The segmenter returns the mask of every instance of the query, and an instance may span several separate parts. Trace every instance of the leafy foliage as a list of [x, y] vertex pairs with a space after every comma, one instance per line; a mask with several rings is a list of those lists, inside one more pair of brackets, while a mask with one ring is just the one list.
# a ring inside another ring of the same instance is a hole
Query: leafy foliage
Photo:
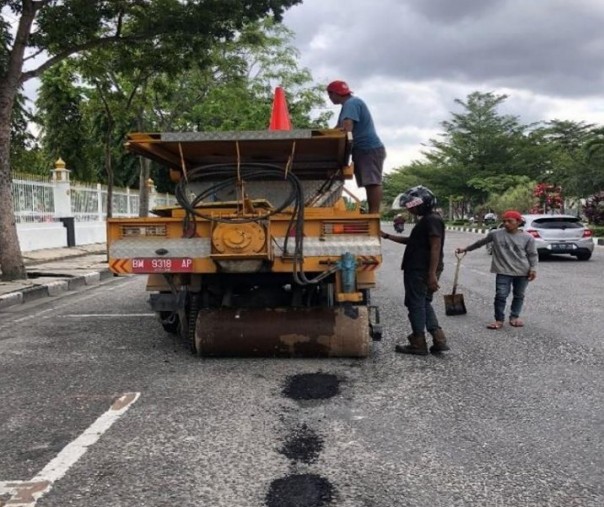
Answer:
[[[0, 261], [3, 279], [25, 278], [26, 274], [20, 250], [13, 214], [10, 182], [12, 142], [10, 132], [15, 100], [23, 83], [32, 78], [41, 76], [44, 72], [65, 59], [87, 54], [81, 61], [88, 60], [96, 51], [99, 56], [104, 48], [110, 58], [104, 62], [113, 68], [104, 70], [102, 77], [116, 69], [122, 72], [140, 73], [138, 77], [147, 76], [167, 69], [171, 63], [173, 69], [183, 69], [194, 62], [203, 61], [208, 50], [218, 41], [222, 42], [230, 40], [247, 24], [270, 15], [280, 19], [284, 10], [302, 0], [153, 0], [102, 0], [22, 1], [7, 0], [1, 3], [0, 16], [0, 148], [0, 229], [4, 232], [0, 240]], [[117, 118], [107, 118], [103, 155], [105, 169], [109, 179], [113, 177], [112, 145], [116, 125], [123, 123], [121, 116], [118, 123]], [[110, 114], [114, 90], [107, 87], [111, 80], [105, 79], [94, 84], [96, 89], [105, 93], [102, 97], [105, 112]], [[30, 70], [24, 71], [26, 57], [49, 55], [40, 65]], [[12, 37], [9, 27], [9, 19], [19, 26]], [[144, 79], [136, 83], [140, 87], [144, 83]], [[134, 94], [130, 93], [126, 99], [133, 99]]]
[[562, 187], [547, 183], [541, 183], [536, 185], [533, 191], [533, 195], [537, 200], [536, 204], [531, 210], [532, 213], [546, 213], [554, 211], [561, 211], [564, 206], [564, 201], [561, 188]]
[[593, 224], [599, 226], [604, 226], [604, 191], [603, 191], [596, 194], [592, 195], [587, 198], [584, 206], [583, 207], [583, 212], [590, 224]]
[[64, 61], [47, 71], [42, 77], [36, 105], [39, 112], [37, 122], [41, 125], [42, 143], [46, 167], [51, 167], [53, 162], [60, 157], [65, 161], [67, 168], [71, 170], [73, 179], [83, 181], [98, 181], [98, 172], [89, 157], [90, 145], [90, 138], [84, 115], [85, 90], [80, 86], [74, 84], [78, 79], [76, 69], [72, 61]]
[[536, 184], [527, 177], [517, 177], [517, 185], [509, 187], [501, 193], [493, 192], [483, 208], [493, 210], [496, 214], [501, 215], [506, 209], [514, 209], [525, 213], [530, 211], [535, 206], [534, 186]]

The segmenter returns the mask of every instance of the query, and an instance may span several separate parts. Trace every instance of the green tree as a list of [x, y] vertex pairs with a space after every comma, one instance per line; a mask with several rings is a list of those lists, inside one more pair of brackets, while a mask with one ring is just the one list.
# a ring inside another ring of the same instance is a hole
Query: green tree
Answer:
[[436, 193], [442, 205], [449, 203], [453, 216], [463, 216], [475, 207], [484, 207], [488, 200], [504, 194], [509, 190], [521, 185], [525, 177], [535, 181], [551, 167], [551, 161], [549, 144], [543, 133], [537, 131], [537, 125], [523, 125], [518, 117], [499, 114], [498, 109], [508, 97], [491, 93], [472, 92], [464, 101], [456, 98], [455, 103], [463, 108], [461, 112], [452, 113], [452, 118], [441, 123], [443, 130], [438, 138], [430, 140], [428, 148], [424, 153], [426, 160], [398, 169], [391, 178], [385, 179], [385, 195], [389, 197], [395, 192], [389, 188], [393, 184], [401, 188], [401, 182], [427, 185]]
[[522, 213], [529, 213], [534, 206], [536, 200], [533, 193], [535, 182], [526, 177], [518, 177], [518, 185], [509, 187], [500, 194], [494, 192], [486, 203], [486, 207], [492, 210], [500, 216], [505, 210], [512, 209], [516, 210]]
[[298, 67], [298, 52], [292, 45], [292, 31], [268, 19], [246, 26], [235, 40], [215, 47], [201, 64], [192, 66], [190, 70], [171, 75], [163, 75], [153, 80], [149, 87], [153, 104], [147, 122], [160, 130], [191, 130], [196, 131], [265, 129], [269, 123], [275, 85], [281, 85], [286, 90], [290, 115], [295, 128], [317, 128], [326, 126], [331, 113], [323, 113], [316, 117], [311, 116], [313, 111], [324, 106], [324, 88], [312, 84], [312, 77], [308, 69]]
[[37, 138], [29, 131], [29, 124], [34, 121], [34, 117], [26, 106], [26, 98], [20, 92], [16, 97], [11, 129], [11, 152], [10, 156], [16, 172], [21, 172], [48, 175], [49, 166], [44, 164], [42, 151], [39, 146]]
[[[152, 47], [155, 55], [161, 54], [164, 49], [180, 48], [180, 54], [193, 58], [209, 47], [214, 40], [227, 40], [245, 24], [272, 13], [278, 18], [286, 8], [301, 2], [298, 0], [192, 0], [185, 2], [169, 0], [65, 0], [58, 2], [52, 0], [13, 0], [2, 3], [0, 33], [3, 42], [0, 48], [0, 262], [3, 280], [25, 278], [26, 272], [21, 254], [13, 212], [11, 173], [11, 127], [16, 97], [23, 83], [73, 55], [96, 48], [122, 45], [147, 51]], [[45, 54], [50, 55], [33, 70], [23, 71], [27, 52], [38, 55]], [[16, 20], [14, 37], [8, 29], [9, 20]]]
[[463, 113], [452, 113], [452, 119], [441, 123], [444, 131], [441, 135], [442, 139], [434, 139], [430, 141], [431, 150], [426, 153], [427, 159], [436, 166], [449, 173], [447, 187], [452, 194], [463, 196], [469, 203], [483, 202], [488, 198], [490, 189], [484, 184], [485, 179], [505, 175], [532, 175], [540, 171], [541, 161], [535, 154], [525, 135], [529, 127], [520, 123], [518, 117], [498, 114], [497, 108], [507, 99], [507, 95], [473, 92], [464, 102], [456, 98], [455, 102], [463, 108]]
[[85, 101], [85, 90], [80, 86], [74, 84], [79, 78], [73, 62], [63, 61], [43, 74], [36, 104], [38, 112], [37, 122], [41, 125], [42, 143], [44, 154], [45, 166], [50, 167], [59, 157], [63, 159], [68, 167], [72, 172], [72, 177], [78, 180], [94, 182], [98, 181], [98, 171], [89, 156], [90, 144], [90, 134], [84, 118], [82, 108]]
[[581, 122], [562, 120], [552, 120], [544, 123], [544, 125], [535, 131], [535, 135], [541, 136], [547, 145], [547, 156], [548, 164], [544, 166], [543, 170], [536, 179], [540, 182], [561, 186], [565, 194], [571, 196], [582, 196], [593, 192], [593, 181], [591, 177], [591, 165], [586, 147], [591, 135], [593, 125]]
[[[213, 131], [266, 129], [269, 123], [275, 85], [282, 85], [286, 91], [289, 111], [294, 128], [326, 128], [331, 113], [324, 112], [317, 115], [315, 111], [323, 109], [325, 105], [324, 87], [314, 84], [309, 70], [298, 66], [298, 52], [292, 45], [293, 33], [285, 27], [269, 19], [247, 25], [233, 41], [215, 46], [201, 65], [196, 64], [180, 73], [155, 76], [149, 82], [145, 96], [149, 98], [150, 107], [145, 108], [143, 125], [147, 128], [158, 131]], [[154, 166], [151, 176], [160, 192], [171, 191], [173, 187], [166, 174]]]
[[419, 165], [423, 164], [420, 162], [415, 162], [409, 165], [404, 166], [384, 175], [383, 180], [383, 199], [389, 207], [393, 202], [395, 197], [409, 188], [421, 184], [428, 186], [414, 170]]
[[596, 194], [604, 192], [604, 127], [598, 126], [590, 130], [588, 138], [584, 146], [587, 162], [587, 166], [583, 181], [586, 184], [579, 195], [584, 196], [590, 194]]

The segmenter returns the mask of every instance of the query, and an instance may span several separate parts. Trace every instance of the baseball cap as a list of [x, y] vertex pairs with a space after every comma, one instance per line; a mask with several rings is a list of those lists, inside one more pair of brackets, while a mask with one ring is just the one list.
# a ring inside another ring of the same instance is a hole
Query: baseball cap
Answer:
[[338, 95], [342, 95], [343, 96], [351, 94], [353, 92], [349, 88], [346, 82], [340, 80], [336, 80], [331, 82], [327, 87], [327, 92], [332, 92]]

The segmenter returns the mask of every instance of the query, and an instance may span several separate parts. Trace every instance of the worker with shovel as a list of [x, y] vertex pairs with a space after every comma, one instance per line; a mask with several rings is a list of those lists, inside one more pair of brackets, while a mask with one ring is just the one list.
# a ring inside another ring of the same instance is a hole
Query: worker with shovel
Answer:
[[433, 344], [429, 350], [434, 354], [449, 350], [444, 332], [440, 327], [432, 305], [433, 295], [439, 289], [438, 278], [443, 269], [443, 248], [445, 236], [445, 226], [441, 217], [433, 211], [437, 202], [433, 193], [427, 187], [417, 186], [408, 190], [395, 199], [396, 206], [405, 208], [414, 215], [421, 217], [408, 237], [381, 232], [382, 238], [406, 245], [402, 266], [404, 277], [405, 296], [404, 303], [407, 308], [412, 331], [408, 337], [409, 345], [396, 345], [395, 352], [417, 355], [428, 355], [428, 350], [425, 333], [426, 329], [433, 336]]
[[494, 302], [494, 322], [487, 325], [488, 329], [499, 330], [504, 326], [506, 301], [513, 288], [513, 297], [510, 311], [509, 324], [514, 327], [521, 327], [525, 325], [519, 317], [522, 309], [525, 293], [528, 283], [536, 278], [536, 268], [538, 257], [534, 238], [529, 234], [524, 232], [519, 229], [523, 222], [522, 216], [518, 211], [510, 210], [503, 214], [502, 219], [504, 227], [489, 231], [488, 235], [466, 247], [457, 249], [456, 253], [460, 254], [474, 250], [488, 243], [492, 243], [492, 255], [491, 272], [496, 274], [496, 292]]

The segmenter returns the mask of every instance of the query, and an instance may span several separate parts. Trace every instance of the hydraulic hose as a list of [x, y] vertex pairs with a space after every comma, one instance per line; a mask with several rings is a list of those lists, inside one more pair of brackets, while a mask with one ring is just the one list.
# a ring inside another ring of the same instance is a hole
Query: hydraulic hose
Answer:
[[[184, 228], [185, 234], [195, 228], [190, 226], [199, 218], [220, 223], [241, 223], [258, 222], [283, 211], [289, 207], [294, 207], [288, 230], [294, 229], [293, 275], [294, 281], [299, 285], [316, 284], [336, 271], [338, 267], [333, 267], [320, 274], [313, 279], [309, 279], [303, 270], [303, 264], [304, 258], [303, 249], [304, 195], [300, 181], [292, 172], [285, 173], [281, 167], [270, 164], [259, 164], [247, 163], [238, 167], [232, 164], [217, 164], [198, 167], [188, 171], [187, 179], [179, 182], [175, 190], [175, 196], [178, 202], [186, 212]], [[257, 217], [223, 218], [205, 214], [196, 207], [202, 202], [216, 192], [229, 188], [236, 187], [241, 180], [246, 181], [282, 181], [285, 179], [290, 186], [290, 191], [284, 201], [275, 208]], [[204, 181], [216, 182], [198, 195], [191, 201], [187, 195], [186, 186], [191, 183]], [[289, 235], [285, 235], [283, 249], [286, 253]], [[326, 182], [331, 185], [333, 181]]]

